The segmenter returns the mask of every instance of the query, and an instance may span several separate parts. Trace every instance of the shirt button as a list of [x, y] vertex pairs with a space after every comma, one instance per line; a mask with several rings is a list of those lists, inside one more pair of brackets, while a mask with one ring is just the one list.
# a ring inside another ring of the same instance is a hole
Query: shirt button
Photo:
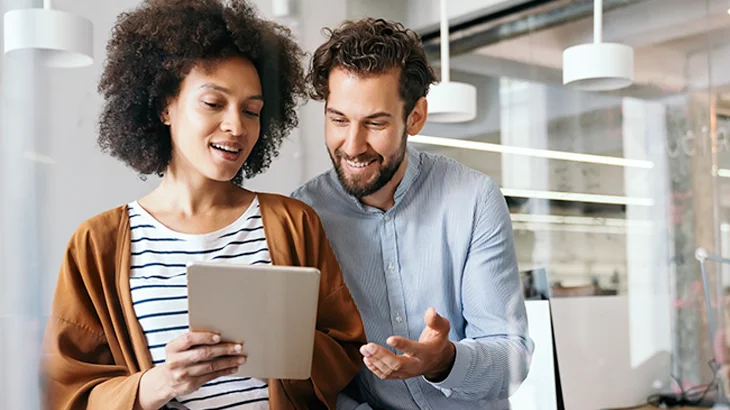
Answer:
[[397, 315], [395, 319], [397, 321], [395, 322], [401, 323], [402, 321], [402, 317], [399, 315]]
[[388, 216], [385, 216], [385, 221], [387, 222], [391, 221], [392, 217], [390, 215], [386, 215]]
[[393, 263], [390, 263], [388, 266], [388, 270], [392, 272], [395, 270], [395, 267]]

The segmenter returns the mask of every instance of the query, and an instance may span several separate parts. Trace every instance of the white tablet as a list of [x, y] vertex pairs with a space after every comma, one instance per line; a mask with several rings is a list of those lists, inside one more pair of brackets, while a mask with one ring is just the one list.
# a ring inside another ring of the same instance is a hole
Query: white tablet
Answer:
[[245, 377], [302, 380], [310, 378], [318, 300], [320, 272], [314, 268], [246, 265], [212, 262], [196, 262], [188, 265], [187, 270], [188, 283], [189, 323], [191, 331], [207, 331], [219, 333], [223, 341], [242, 342], [247, 361], [234, 376]]

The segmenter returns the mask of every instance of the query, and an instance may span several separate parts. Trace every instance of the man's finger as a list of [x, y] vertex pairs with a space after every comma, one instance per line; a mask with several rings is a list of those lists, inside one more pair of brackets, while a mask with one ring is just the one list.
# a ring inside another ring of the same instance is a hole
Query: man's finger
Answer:
[[384, 348], [380, 348], [376, 353], [367, 358], [371, 362], [384, 372], [389, 373], [399, 373], [401, 372], [410, 375], [414, 375], [419, 374], [418, 367], [418, 359], [405, 355], [396, 355], [390, 351]]
[[418, 356], [418, 354], [421, 349], [421, 344], [402, 337], [396, 336], [392, 336], [388, 338], [386, 343], [390, 346], [411, 356]]
[[367, 367], [375, 374], [380, 378], [384, 380], [388, 380], [390, 376], [394, 371], [386, 365], [381, 361], [376, 359], [368, 358], [364, 358], [363, 360]]
[[363, 356], [367, 358], [380, 360], [385, 361], [390, 364], [395, 363], [397, 356], [392, 352], [386, 348], [383, 347], [376, 344], [371, 343], [366, 345], [361, 348], [361, 352]]
[[375, 343], [369, 343], [360, 347], [360, 353], [365, 357], [377, 357], [381, 358], [390, 356], [395, 357], [395, 354], [388, 349]]
[[403, 380], [411, 378], [417, 376], [403, 372], [398, 372], [387, 369], [381, 370], [376, 363], [365, 357], [364, 362], [367, 368], [378, 377], [383, 380]]
[[381, 373], [379, 369], [372, 364], [367, 358], [364, 358], [364, 362], [367, 368], [380, 379], [385, 379], [385, 375]]
[[377, 350], [379, 347], [377, 344], [373, 343], [369, 343], [360, 347], [360, 351], [361, 355], [365, 357], [369, 357], [373, 355]]
[[439, 315], [433, 307], [430, 307], [426, 312], [424, 317], [424, 321], [427, 326], [432, 329], [440, 333], [448, 335], [450, 329], [450, 325], [449, 321], [445, 318]]

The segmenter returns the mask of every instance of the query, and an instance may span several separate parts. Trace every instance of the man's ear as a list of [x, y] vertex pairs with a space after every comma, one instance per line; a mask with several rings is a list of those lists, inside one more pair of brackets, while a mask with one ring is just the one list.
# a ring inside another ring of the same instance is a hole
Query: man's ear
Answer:
[[406, 121], [406, 127], [408, 135], [416, 135], [420, 133], [424, 126], [427, 118], [428, 106], [426, 97], [421, 97], [416, 103], [413, 109], [409, 115]]

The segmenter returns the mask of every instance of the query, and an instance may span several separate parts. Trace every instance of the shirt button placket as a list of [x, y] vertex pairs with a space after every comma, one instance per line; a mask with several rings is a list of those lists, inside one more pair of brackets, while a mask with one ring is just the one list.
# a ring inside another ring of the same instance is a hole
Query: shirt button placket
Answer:
[[391, 310], [391, 317], [394, 333], [399, 336], [404, 337], [408, 337], [408, 333], [406, 323], [404, 316], [405, 308], [405, 302], [403, 299], [402, 281], [398, 274], [397, 261], [398, 260], [395, 230], [393, 218], [390, 214], [383, 216], [384, 226], [382, 239], [383, 261]]

